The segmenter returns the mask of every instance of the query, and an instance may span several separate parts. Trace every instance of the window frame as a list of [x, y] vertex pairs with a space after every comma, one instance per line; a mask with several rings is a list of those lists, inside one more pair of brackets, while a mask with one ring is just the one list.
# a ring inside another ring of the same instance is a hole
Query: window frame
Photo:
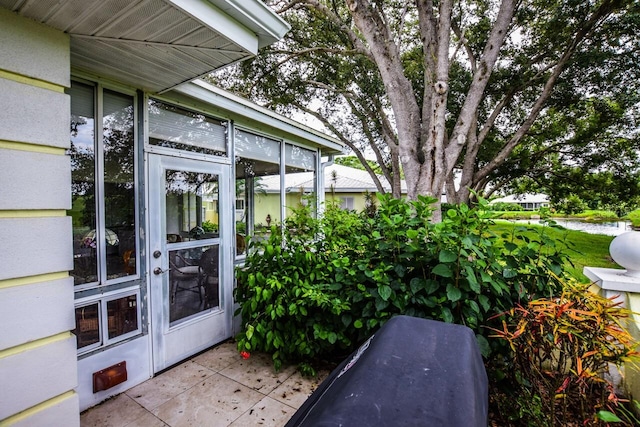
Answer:
[[132, 180], [134, 184], [134, 209], [133, 216], [135, 220], [134, 230], [136, 247], [135, 268], [135, 274], [127, 275], [112, 279], [107, 278], [107, 263], [106, 254], [107, 250], [105, 239], [97, 239], [97, 280], [92, 282], [74, 285], [74, 292], [78, 295], [82, 296], [93, 293], [100, 293], [107, 287], [127, 285], [132, 281], [141, 280], [142, 276], [141, 270], [142, 266], [139, 255], [142, 242], [140, 236], [140, 227], [142, 223], [140, 203], [143, 199], [140, 194], [141, 189], [140, 180], [139, 125], [139, 114], [138, 99], [140, 95], [134, 90], [118, 87], [74, 77], [71, 83], [77, 83], [93, 87], [94, 93], [94, 150], [95, 154], [94, 167], [96, 229], [106, 230], [105, 195], [104, 135], [103, 129], [104, 123], [104, 90], [131, 97], [133, 110], [133, 160], [134, 168]]
[[[145, 262], [142, 249], [145, 244], [141, 234], [141, 228], [145, 226], [144, 210], [141, 205], [145, 199], [144, 192], [145, 184], [141, 180], [143, 169], [142, 141], [144, 129], [142, 119], [145, 115], [144, 93], [134, 89], [114, 84], [105, 83], [74, 75], [71, 79], [72, 84], [77, 83], [92, 87], [94, 95], [93, 103], [94, 115], [94, 164], [96, 229], [100, 228], [104, 231], [106, 220], [105, 204], [104, 147], [104, 90], [130, 97], [133, 110], [132, 124], [133, 148], [133, 185], [134, 205], [135, 273], [112, 279], [107, 278], [107, 265], [106, 242], [102, 239], [97, 257], [98, 268], [97, 269], [98, 279], [93, 282], [74, 285], [74, 322], [76, 308], [98, 304], [98, 318], [99, 342], [77, 349], [78, 358], [83, 358], [117, 344], [134, 339], [147, 333], [146, 312], [142, 310], [142, 302], [145, 291]], [[111, 301], [135, 295], [136, 305], [137, 329], [109, 339], [108, 316], [107, 304]]]
[[[230, 147], [229, 148], [233, 153], [232, 171], [231, 175], [236, 181], [236, 158], [243, 158], [251, 160], [256, 160], [249, 157], [242, 157], [236, 150], [236, 130], [243, 132], [270, 139], [279, 143], [279, 162], [268, 162], [278, 166], [279, 170], [279, 182], [280, 186], [279, 197], [279, 201], [280, 217], [282, 221], [286, 220], [286, 213], [287, 208], [286, 204], [287, 190], [285, 186], [287, 163], [287, 146], [296, 147], [304, 150], [313, 152], [314, 158], [314, 168], [313, 173], [314, 179], [312, 192], [316, 195], [315, 199], [315, 211], [320, 212], [320, 204], [322, 199], [319, 194], [320, 190], [319, 175], [321, 171], [321, 153], [319, 148], [299, 144], [292, 141], [253, 129], [245, 126], [239, 125], [233, 121], [230, 121], [228, 130]], [[255, 226], [254, 222], [255, 210], [255, 196], [253, 186], [245, 186], [244, 213], [247, 216], [245, 236], [252, 236], [255, 232]], [[242, 265], [246, 257], [246, 251], [238, 255], [236, 245], [234, 242], [235, 265]], [[232, 185], [232, 197], [238, 201], [238, 194], [236, 194], [236, 186]], [[236, 221], [234, 221], [234, 235], [238, 233]], [[308, 195], [306, 191], [304, 195]]]
[[339, 196], [340, 198], [341, 203], [340, 204], [340, 208], [344, 210], [354, 210], [355, 208], [355, 197], [353, 196]]
[[[142, 325], [143, 323], [141, 305], [141, 291], [139, 287], [128, 289], [118, 289], [102, 294], [100, 298], [96, 298], [92, 296], [75, 300], [74, 313], [74, 319], [76, 309], [96, 304], [98, 304], [98, 324], [100, 341], [77, 349], [78, 356], [82, 356], [93, 352], [99, 349], [128, 340], [141, 334], [143, 330]], [[136, 330], [131, 331], [113, 338], [109, 338], [108, 317], [108, 313], [107, 306], [108, 302], [122, 298], [130, 297], [131, 296], [136, 296], [136, 310], [137, 326]]]

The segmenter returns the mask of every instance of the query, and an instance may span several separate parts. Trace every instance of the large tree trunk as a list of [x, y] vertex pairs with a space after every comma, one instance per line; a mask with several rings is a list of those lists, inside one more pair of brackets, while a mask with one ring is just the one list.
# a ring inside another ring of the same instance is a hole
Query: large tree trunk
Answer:
[[452, 0], [441, 0], [437, 19], [433, 14], [434, 8], [431, 0], [417, 0], [420, 23], [420, 30], [424, 45], [425, 91], [423, 95], [423, 111], [421, 112], [415, 97], [407, 95], [415, 93], [402, 65], [399, 49], [395, 42], [391, 31], [369, 0], [346, 0], [355, 24], [364, 38], [380, 73], [395, 116], [398, 139], [399, 158], [403, 168], [407, 185], [407, 198], [414, 199], [419, 195], [428, 195], [436, 198], [434, 220], [440, 221], [440, 200], [446, 177], [450, 175], [465, 144], [490, 75], [505, 37], [514, 12], [514, 0], [503, 0], [499, 13], [477, 68], [460, 116], [452, 133], [452, 140], [449, 144], [446, 132], [446, 122], [449, 70], [449, 50], [450, 44]]

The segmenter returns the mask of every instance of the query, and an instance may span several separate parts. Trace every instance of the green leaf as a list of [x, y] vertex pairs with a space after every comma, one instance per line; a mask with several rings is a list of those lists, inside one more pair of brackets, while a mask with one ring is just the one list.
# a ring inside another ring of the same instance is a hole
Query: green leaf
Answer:
[[469, 283], [470, 288], [476, 293], [479, 294], [481, 291], [481, 287], [476, 278], [475, 273], [472, 268], [468, 265], [464, 267], [467, 274], [467, 279]]
[[417, 293], [418, 291], [424, 287], [424, 280], [420, 278], [415, 277], [411, 279], [410, 284], [410, 288], [413, 294]]
[[379, 299], [380, 300], [376, 300], [375, 305], [378, 312], [382, 311], [388, 307], [389, 305], [389, 301], [387, 301]]
[[448, 301], [454, 302], [459, 301], [462, 296], [462, 294], [460, 290], [452, 284], [448, 284], [446, 289]]
[[440, 251], [439, 256], [439, 262], [444, 263], [450, 263], [456, 261], [458, 257], [455, 253], [449, 250], [445, 249], [444, 249]]
[[410, 239], [415, 239], [419, 234], [420, 233], [416, 230], [410, 229], [409, 228], [406, 232], [407, 237]]
[[482, 282], [487, 283], [493, 282], [491, 281], [493, 280], [492, 278], [487, 272], [483, 271], [480, 272]]
[[486, 358], [487, 357], [489, 357], [491, 350], [490, 345], [487, 339], [483, 336], [478, 334], [476, 337], [477, 343], [482, 355]]
[[518, 246], [515, 244], [511, 242], [505, 242], [504, 245], [505, 249], [510, 252], [514, 251]]
[[453, 323], [453, 316], [449, 308], [447, 307], [441, 307], [441, 312], [442, 320], [448, 323]]
[[597, 413], [598, 420], [599, 418], [601, 421], [610, 422], [623, 422], [622, 420], [613, 413], [608, 411], [607, 411], [602, 410]]
[[337, 340], [337, 334], [334, 332], [332, 332], [328, 334], [327, 340], [328, 340], [330, 344], [335, 344], [335, 343]]
[[479, 295], [478, 298], [478, 300], [485, 312], [488, 312], [490, 308], [490, 301], [488, 297], [484, 295]]
[[498, 295], [502, 295], [503, 294], [503, 290], [499, 283], [493, 281], [489, 283], [491, 286]]
[[363, 323], [362, 320], [358, 319], [354, 322], [354, 327], [357, 329], [359, 329], [363, 327]]
[[480, 308], [476, 302], [477, 301], [472, 300], [468, 300], [467, 303], [475, 313], [480, 313]]
[[341, 317], [342, 322], [345, 327], [349, 327], [349, 324], [350, 326], [352, 320], [352, 316], [349, 314], [343, 314]]
[[433, 268], [432, 273], [439, 276], [444, 277], [453, 277], [453, 274], [448, 264], [438, 264]]
[[516, 270], [512, 268], [505, 268], [503, 271], [503, 277], [508, 279], [511, 278], [516, 277], [518, 274], [517, 270]]
[[427, 285], [426, 289], [428, 294], [430, 295], [439, 289], [440, 285], [439, 284], [436, 280], [427, 280]]
[[392, 289], [387, 285], [382, 285], [378, 287], [378, 293], [383, 300], [387, 301], [391, 295], [392, 291]]

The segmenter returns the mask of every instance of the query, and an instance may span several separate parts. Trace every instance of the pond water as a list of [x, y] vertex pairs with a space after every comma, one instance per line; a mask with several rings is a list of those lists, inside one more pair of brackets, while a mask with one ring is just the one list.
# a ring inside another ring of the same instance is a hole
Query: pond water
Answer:
[[[554, 218], [553, 220], [559, 225], [568, 229], [581, 231], [593, 234], [601, 234], [615, 236], [631, 230], [630, 222], [626, 221], [605, 222], [599, 223], [588, 222], [574, 219], [570, 219]], [[540, 220], [518, 220], [517, 223], [525, 223], [538, 224]]]

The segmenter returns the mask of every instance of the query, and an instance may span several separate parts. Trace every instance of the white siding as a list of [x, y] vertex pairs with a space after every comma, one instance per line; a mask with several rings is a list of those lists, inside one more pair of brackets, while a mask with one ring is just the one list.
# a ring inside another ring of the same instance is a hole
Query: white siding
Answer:
[[77, 414], [78, 402], [78, 394], [72, 394], [52, 404], [47, 404], [41, 410], [26, 414], [15, 421], [10, 427], [49, 427], [54, 426], [77, 427], [81, 424]]
[[71, 193], [69, 187], [71, 180], [71, 174], [69, 166], [69, 157], [61, 155], [55, 155], [8, 149], [3, 151], [0, 161], [0, 182], [12, 184], [0, 186], [0, 210], [7, 209], [15, 210], [30, 209], [66, 209], [71, 203]]
[[43, 345], [32, 348], [27, 347], [25, 350], [1, 359], [0, 368], [0, 377], [3, 385], [0, 389], [0, 420], [59, 396], [73, 389], [77, 383], [77, 377], [76, 364], [68, 362], [76, 360], [76, 338], [70, 333], [67, 338], [60, 340], [54, 340]]
[[70, 81], [69, 39], [67, 35], [0, 8], [0, 160], [0, 307], [0, 424], [28, 426], [60, 425], [79, 426], [78, 398], [74, 391], [77, 384], [76, 338], [67, 331], [74, 327], [73, 281], [66, 273], [72, 266], [71, 217], [64, 217], [64, 210], [70, 208], [70, 160], [63, 150], [69, 146], [69, 98], [64, 92]]
[[0, 348], [8, 348], [33, 341], [42, 337], [52, 336], [75, 328], [75, 321], [72, 310], [62, 312], [58, 307], [67, 305], [69, 300], [73, 298], [72, 277], [63, 279], [47, 281], [34, 284], [0, 288], [0, 323], [4, 331], [0, 336]]
[[[70, 107], [69, 96], [63, 93], [50, 90], [10, 80], [0, 79], [0, 105], [5, 106], [0, 117], [0, 140], [23, 142], [48, 146], [65, 148], [70, 145], [69, 130], [69, 115]], [[0, 69], [4, 67], [4, 58], [0, 57]], [[0, 30], [0, 40], [2, 36], [2, 30]], [[37, 171], [33, 171], [37, 176]]]
[[[0, 218], [0, 236], [2, 236], [2, 243], [0, 247], [0, 280], [72, 270], [73, 266], [72, 237], [71, 217], [26, 217], [24, 218]], [[68, 303], [73, 304], [73, 298]]]
[[0, 68], [9, 71], [25, 76], [64, 86], [69, 86], [70, 78], [70, 69], [69, 37], [62, 32], [26, 19], [21, 19], [14, 13], [8, 10], [0, 8], [0, 54]]

